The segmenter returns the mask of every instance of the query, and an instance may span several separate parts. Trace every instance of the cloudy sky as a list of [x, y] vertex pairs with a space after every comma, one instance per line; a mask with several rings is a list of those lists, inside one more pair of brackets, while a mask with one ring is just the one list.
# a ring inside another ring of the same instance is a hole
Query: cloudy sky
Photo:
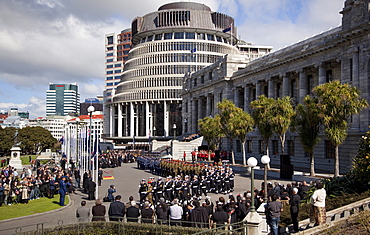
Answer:
[[[102, 95], [104, 88], [104, 35], [110, 33], [118, 33], [123, 29], [130, 28], [133, 17], [140, 16], [157, 10], [162, 5], [176, 0], [138, 0], [139, 5], [134, 5], [135, 1], [127, 0], [0, 0], [0, 109], [4, 111], [16, 106], [20, 111], [30, 111], [30, 119], [45, 115], [45, 105], [46, 93], [49, 83], [78, 83], [82, 102], [86, 98]], [[259, 45], [271, 45], [276, 50], [340, 25], [341, 21], [340, 12], [344, 5], [344, 0], [197, 0], [196, 2], [207, 4], [211, 9], [234, 17], [240, 38], [248, 42]]]

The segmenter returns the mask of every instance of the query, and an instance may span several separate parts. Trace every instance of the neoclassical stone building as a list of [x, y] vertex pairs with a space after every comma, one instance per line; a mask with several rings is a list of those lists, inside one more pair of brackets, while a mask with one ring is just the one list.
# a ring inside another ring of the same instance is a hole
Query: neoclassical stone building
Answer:
[[148, 141], [150, 136], [154, 136], [158, 139], [170, 139], [182, 133], [182, 100], [181, 96], [184, 74], [196, 71], [214, 63], [220, 58], [227, 54], [235, 54], [239, 53], [248, 54], [243, 58], [247, 61], [254, 59], [269, 52], [272, 47], [254, 47], [250, 45], [241, 45], [237, 48], [236, 29], [233, 18], [218, 12], [213, 12], [207, 5], [190, 2], [176, 2], [163, 5], [158, 10], [141, 17], [135, 18], [132, 22], [132, 46], [119, 83], [116, 92], [111, 101], [106, 104], [106, 129], [105, 138], [123, 144], [133, 141]]
[[[193, 133], [198, 131], [197, 120], [209, 116], [214, 116], [217, 112], [216, 104], [224, 98], [231, 100], [239, 107], [250, 112], [249, 103], [262, 94], [274, 98], [286, 96], [291, 96], [295, 103], [299, 103], [316, 86], [332, 80], [339, 80], [343, 83], [349, 83], [359, 88], [366, 99], [370, 101], [369, 87], [370, 65], [370, 28], [369, 21], [370, 17], [369, 0], [346, 0], [342, 13], [342, 25], [338, 27], [265, 56], [248, 63], [244, 63], [240, 55], [226, 55], [215, 63], [198, 71], [186, 76], [182, 93], [183, 103], [183, 131]], [[349, 134], [344, 144], [340, 146], [340, 165], [342, 174], [350, 167], [352, 157], [357, 153], [357, 144], [362, 135], [368, 130], [370, 118], [368, 108], [359, 114], [352, 117]], [[321, 134], [321, 142], [315, 149], [315, 170], [334, 171], [334, 148]], [[291, 160], [294, 166], [299, 167], [309, 168], [309, 158], [305, 155], [296, 132], [287, 134], [286, 148], [291, 156]], [[263, 153], [262, 141], [257, 132], [249, 133], [246, 149], [249, 156], [260, 157]], [[276, 136], [269, 143], [272, 164], [279, 164], [280, 145]], [[237, 159], [241, 160], [241, 152], [240, 143], [236, 143], [234, 149], [237, 154]], [[228, 148], [228, 143], [223, 141], [223, 148]]]

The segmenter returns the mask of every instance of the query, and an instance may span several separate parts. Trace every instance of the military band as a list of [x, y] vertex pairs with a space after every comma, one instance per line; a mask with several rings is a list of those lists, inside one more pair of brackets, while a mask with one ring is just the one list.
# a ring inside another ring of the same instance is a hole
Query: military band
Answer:
[[[139, 193], [141, 202], [148, 200], [152, 203], [156, 204], [162, 198], [169, 202], [176, 198], [182, 201], [188, 200], [192, 197], [202, 198], [207, 196], [208, 193], [215, 193], [228, 194], [234, 190], [234, 181], [235, 177], [232, 169], [227, 165], [218, 164], [190, 163], [179, 160], [165, 159], [159, 159], [154, 157], [140, 156], [137, 159], [138, 169], [148, 170], [154, 174], [160, 175], [156, 181], [154, 177], [150, 177], [147, 183], [144, 178], [139, 185]], [[162, 178], [162, 177], [165, 177], [165, 183]]]

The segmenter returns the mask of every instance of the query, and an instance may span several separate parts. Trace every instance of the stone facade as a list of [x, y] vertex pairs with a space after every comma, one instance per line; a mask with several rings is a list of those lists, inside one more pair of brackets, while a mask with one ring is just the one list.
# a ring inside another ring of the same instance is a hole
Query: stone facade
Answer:
[[[370, 101], [369, 86], [370, 65], [369, 14], [369, 0], [356, 1], [347, 0], [343, 9], [342, 25], [318, 35], [257, 59], [250, 62], [244, 62], [240, 55], [231, 55], [225, 56], [213, 64], [201, 70], [186, 76], [182, 94], [184, 110], [183, 115], [184, 122], [183, 127], [184, 132], [194, 133], [198, 131], [197, 120], [209, 116], [214, 116], [217, 112], [216, 104], [224, 98], [231, 100], [239, 107], [246, 111], [250, 111], [249, 103], [262, 94], [274, 98], [286, 96], [290, 96], [297, 105], [316, 86], [334, 80], [339, 80], [343, 83], [348, 83], [359, 88], [363, 97]], [[352, 158], [357, 152], [357, 143], [361, 137], [368, 129], [370, 117], [369, 110], [365, 109], [358, 115], [352, 117], [347, 139], [344, 144], [339, 147], [341, 173], [348, 170], [351, 164]], [[334, 171], [334, 152], [332, 147], [322, 134], [321, 141], [316, 147], [314, 153], [316, 170]], [[291, 156], [291, 161], [296, 168], [309, 168], [309, 158], [306, 157], [296, 133], [287, 133], [286, 148]], [[249, 156], [259, 157], [263, 154], [260, 137], [257, 132], [249, 133], [246, 149]], [[269, 144], [272, 164], [279, 164], [280, 143], [276, 135]], [[242, 158], [240, 144], [236, 143], [234, 150], [237, 154], [237, 160]], [[222, 148], [227, 149], [229, 145], [224, 140]]]

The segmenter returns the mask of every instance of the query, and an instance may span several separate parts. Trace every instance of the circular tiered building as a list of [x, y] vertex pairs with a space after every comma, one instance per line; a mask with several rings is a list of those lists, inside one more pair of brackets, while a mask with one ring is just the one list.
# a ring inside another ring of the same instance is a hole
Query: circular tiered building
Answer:
[[185, 74], [194, 72], [214, 63], [221, 57], [227, 54], [239, 53], [238, 49], [234, 46], [237, 42], [233, 18], [222, 13], [214, 12], [206, 5], [192, 2], [177, 2], [163, 5], [155, 12], [150, 13], [142, 17], [135, 18], [132, 22], [132, 48], [129, 53], [129, 58], [125, 65], [122, 77], [112, 101], [108, 108], [110, 135], [107, 139], [112, 139], [116, 142], [126, 143], [134, 138], [136, 141], [145, 140], [153, 136], [157, 138], [171, 138], [182, 133], [182, 104], [180, 95], [182, 91], [182, 87]]

